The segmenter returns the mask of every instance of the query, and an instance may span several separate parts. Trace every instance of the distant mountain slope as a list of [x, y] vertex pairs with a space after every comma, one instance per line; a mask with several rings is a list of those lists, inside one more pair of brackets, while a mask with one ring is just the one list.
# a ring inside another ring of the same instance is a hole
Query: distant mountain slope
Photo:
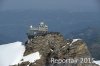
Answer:
[[99, 27], [89, 27], [84, 29], [71, 32], [68, 36], [70, 38], [81, 38], [87, 42], [88, 44], [92, 44], [96, 43], [99, 44], [100, 42], [100, 31]]
[[71, 32], [68, 36], [70, 38], [80, 38], [84, 40], [86, 43], [87, 41], [87, 44], [91, 53], [92, 53], [92, 56], [97, 59], [100, 59], [100, 51], [99, 53], [100, 47], [100, 28], [98, 27], [89, 27], [82, 30], [76, 31]]

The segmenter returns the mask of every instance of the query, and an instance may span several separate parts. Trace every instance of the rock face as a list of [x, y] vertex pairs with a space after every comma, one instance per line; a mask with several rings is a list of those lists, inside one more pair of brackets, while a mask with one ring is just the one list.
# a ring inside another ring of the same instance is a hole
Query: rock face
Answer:
[[24, 56], [26, 56], [30, 54], [38, 51], [40, 53], [41, 57], [42, 58], [38, 60], [33, 63], [27, 62], [29, 61], [21, 63], [17, 65], [14, 66], [99, 66], [97, 65], [93, 63], [92, 64], [92, 59], [87, 47], [85, 43], [86, 42], [81, 41], [83, 40], [77, 39], [69, 40], [65, 40], [61, 34], [60, 33], [58, 34], [54, 33], [50, 34], [51, 33], [39, 36], [35, 36], [35, 37], [28, 40], [25, 45], [26, 46], [26, 50], [24, 54]]

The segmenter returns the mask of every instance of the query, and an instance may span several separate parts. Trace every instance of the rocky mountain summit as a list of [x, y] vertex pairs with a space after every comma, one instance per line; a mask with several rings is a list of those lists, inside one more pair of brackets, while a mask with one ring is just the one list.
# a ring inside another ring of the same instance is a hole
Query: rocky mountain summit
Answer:
[[[42, 35], [36, 36], [33, 37], [28, 39], [28, 40], [25, 44], [25, 51], [23, 56], [27, 56], [33, 53], [39, 52], [40, 58], [39, 58], [33, 62], [28, 61], [24, 61], [24, 59], [22, 59], [20, 63], [13, 66], [98, 66], [100, 65], [95, 65], [97, 64], [93, 63], [93, 60], [89, 51], [88, 50], [87, 46], [84, 41], [83, 41], [80, 39], [72, 39], [74, 40], [68, 39], [64, 39], [62, 35], [59, 33], [51, 32], [53, 33], [47, 33]], [[37, 56], [38, 55], [34, 56], [37, 57]], [[30, 58], [33, 59], [35, 58]]]

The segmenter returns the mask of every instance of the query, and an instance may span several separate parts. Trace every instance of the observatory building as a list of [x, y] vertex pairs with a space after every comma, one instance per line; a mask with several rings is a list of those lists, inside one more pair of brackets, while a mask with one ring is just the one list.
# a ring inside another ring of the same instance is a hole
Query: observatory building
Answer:
[[27, 37], [32, 36], [41, 35], [47, 33], [48, 31], [48, 27], [44, 22], [40, 22], [40, 24], [36, 27], [35, 27], [31, 25], [27, 34], [29, 36]]

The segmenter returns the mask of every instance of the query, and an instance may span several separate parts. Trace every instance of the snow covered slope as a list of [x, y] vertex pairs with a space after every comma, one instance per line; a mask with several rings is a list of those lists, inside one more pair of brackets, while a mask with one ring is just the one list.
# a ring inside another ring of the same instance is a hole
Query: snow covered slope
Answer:
[[94, 61], [94, 63], [95, 63], [99, 65], [100, 65], [100, 60], [98, 61]]
[[[35, 52], [35, 53], [30, 54], [21, 58], [20, 59], [20, 60], [15, 62], [9, 65], [17, 65], [22, 63], [23, 62], [25, 62], [30, 61], [28, 62], [33, 63], [37, 60], [41, 58], [41, 54], [40, 56], [39, 52]], [[23, 61], [22, 60], [23, 58]]]
[[[23, 55], [25, 51], [25, 46], [21, 44], [23, 43], [21, 42], [15, 42], [13, 43], [6, 44], [4, 45], [0, 45], [0, 66], [4, 66], [15, 65], [19, 64], [23, 62], [29, 61], [30, 62], [34, 62], [39, 59], [40, 59], [41, 55], [40, 56], [39, 52], [37, 52], [30, 54], [26, 56], [23, 56]], [[20, 60], [24, 59], [23, 60], [23, 61]]]
[[0, 66], [8, 66], [13, 63], [19, 62], [22, 57], [23, 57], [23, 54], [25, 50], [24, 44], [23, 46], [21, 41], [20, 43], [19, 41], [17, 42], [11, 43], [3, 45], [0, 45]]

